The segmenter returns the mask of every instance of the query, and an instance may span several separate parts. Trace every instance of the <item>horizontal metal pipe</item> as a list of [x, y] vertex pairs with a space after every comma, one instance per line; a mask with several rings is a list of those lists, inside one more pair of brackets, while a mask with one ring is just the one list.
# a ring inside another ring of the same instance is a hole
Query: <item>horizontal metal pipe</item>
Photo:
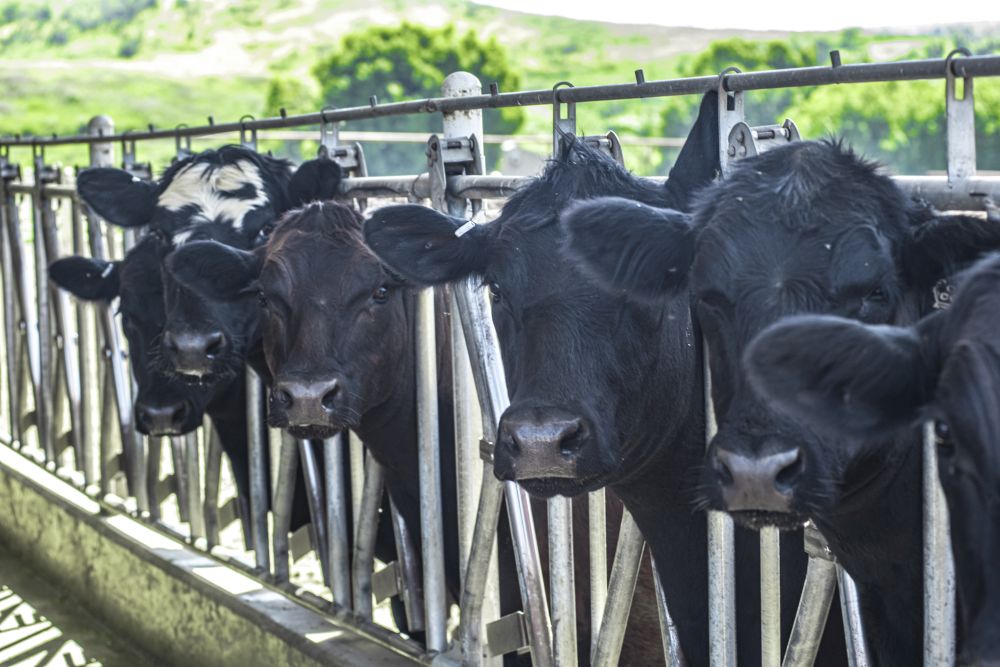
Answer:
[[[438, 113], [478, 109], [544, 105], [553, 103], [555, 93], [550, 89], [457, 97], [431, 98], [344, 108], [291, 116], [170, 129], [121, 133], [102, 136], [80, 135], [61, 137], [7, 137], [0, 139], [0, 146], [44, 146], [99, 143], [204, 136], [244, 131], [286, 128], [330, 122], [355, 120], [420, 113]], [[809, 67], [745, 73], [732, 73], [724, 76], [723, 86], [729, 91], [739, 91], [867, 82], [945, 78], [949, 61], [940, 58], [886, 63], [866, 63], [842, 65], [837, 67]], [[719, 85], [719, 76], [707, 76], [644, 82], [562, 88], [557, 95], [560, 102], [592, 102], [704, 93]], [[953, 58], [951, 66], [954, 74], [961, 77], [1000, 76], [1000, 55]]]

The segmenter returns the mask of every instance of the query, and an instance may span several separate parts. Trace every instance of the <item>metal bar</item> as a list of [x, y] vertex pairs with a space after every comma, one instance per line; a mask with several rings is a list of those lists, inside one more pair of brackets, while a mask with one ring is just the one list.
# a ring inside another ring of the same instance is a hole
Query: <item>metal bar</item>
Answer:
[[188, 480], [187, 497], [188, 517], [192, 542], [197, 539], [205, 537], [204, 506], [202, 499], [201, 465], [200, 456], [199, 438], [197, 432], [190, 432], [183, 437], [184, 449], [184, 464], [186, 468], [186, 476]]
[[446, 626], [447, 616], [447, 600], [444, 573], [443, 503], [441, 495], [440, 447], [438, 425], [437, 384], [437, 349], [435, 333], [435, 297], [433, 288], [426, 288], [417, 293], [416, 360], [419, 466], [420, 514], [422, 541], [424, 599], [427, 647], [430, 651], [441, 652], [447, 648]]
[[390, 496], [390, 511], [397, 554], [397, 568], [402, 584], [400, 592], [403, 601], [407, 619], [408, 628], [411, 633], [415, 631], [424, 631], [426, 627], [426, 620], [422, 603], [424, 598], [420, 567], [414, 542], [408, 526]]
[[203, 518], [206, 541], [206, 547], [209, 551], [220, 543], [219, 506], [223, 452], [219, 435], [210, 420], [206, 420], [204, 424], [206, 458], [205, 465], [205, 477], [204, 510]]
[[290, 552], [289, 535], [291, 531], [291, 519], [297, 470], [299, 463], [299, 450], [294, 440], [283, 431], [279, 440], [278, 471], [274, 481], [273, 506], [274, 527], [272, 540], [273, 552], [272, 556], [274, 581], [278, 583], [288, 582], [290, 575]]
[[366, 620], [371, 620], [373, 615], [372, 592], [372, 580], [375, 546], [384, 482], [384, 472], [382, 466], [368, 453], [365, 464], [365, 476], [362, 495], [362, 504], [359, 521], [355, 525], [354, 557], [352, 570], [353, 606], [355, 615]]
[[[451, 329], [453, 393], [455, 432], [455, 446], [460, 578], [464, 586], [466, 565], [471, 549], [471, 543], [475, 525], [475, 510], [478, 503], [481, 462], [478, 456], [478, 440], [482, 433], [482, 425], [468, 353], [459, 318], [452, 316], [449, 320]], [[449, 290], [450, 308], [453, 314], [457, 312], [457, 306]]]
[[[79, 466], [83, 473], [85, 485], [90, 486], [95, 483], [99, 474], [97, 443], [97, 434], [95, 430], [95, 411], [96, 401], [100, 395], [96, 381], [98, 365], [96, 333], [96, 324], [92, 307], [88, 302], [78, 301], [76, 305], [77, 345], [79, 362], [78, 371], [78, 381], [81, 389], [80, 398], [80, 430], [78, 435], [82, 454]], [[71, 204], [72, 231], [74, 253], [80, 255], [85, 253], [87, 230], [79, 202], [74, 199]]]
[[[190, 522], [190, 510], [191, 504], [189, 499], [192, 482], [189, 476], [189, 469], [186, 464], [185, 459], [186, 449], [185, 436], [173, 436], [169, 438], [170, 444], [171, 458], [176, 489], [176, 496], [178, 504], [180, 521], [185, 522]], [[150, 442], [153, 438], [147, 438]]]
[[553, 658], [556, 665], [571, 665], [577, 663], [576, 601], [575, 596], [572, 509], [572, 498], [556, 497], [547, 501], [549, 536], [549, 570], [551, 605], [551, 616], [553, 620]]
[[781, 600], [780, 577], [780, 535], [777, 527], [763, 527], [759, 532], [760, 555], [761, 663], [763, 667], [778, 667], [781, 663]]
[[365, 450], [362, 442], [355, 432], [350, 431], [348, 436], [351, 497], [350, 496], [353, 525], [357, 525], [360, 518], [362, 499], [362, 491], [365, 479], [364, 472]]
[[328, 587], [332, 584], [329, 578], [330, 567], [327, 537], [327, 523], [325, 505], [323, 494], [323, 483], [320, 472], [320, 465], [311, 441], [299, 440], [298, 444], [310, 517], [310, 534], [315, 549], [319, 558], [322, 575]]
[[817, 656], [837, 584], [837, 567], [834, 561], [819, 557], [810, 556], [806, 575], [797, 612], [782, 665], [786, 667], [812, 667]]
[[[552, 104], [552, 89], [519, 92], [422, 99], [385, 104], [350, 107], [306, 114], [170, 129], [114, 134], [102, 137], [83, 135], [60, 137], [0, 137], [0, 146], [48, 146], [128, 140], [170, 139], [292, 127], [332, 122], [424, 113], [435, 113]], [[741, 91], [868, 82], [932, 79], [944, 78], [949, 70], [948, 60], [939, 58], [896, 62], [847, 64], [834, 67], [819, 66], [725, 75], [724, 84], [727, 91]], [[719, 84], [718, 75], [688, 78], [578, 87], [560, 91], [561, 102], [592, 102], [705, 93]], [[951, 61], [950, 70], [956, 77], [1000, 76], [1000, 55], [962, 57]]]
[[590, 569], [590, 616], [591, 638], [590, 655], [594, 654], [598, 639], [597, 629], [601, 627], [608, 588], [606, 493], [603, 488], [589, 494], [587, 498], [588, 506], [588, 542]]
[[857, 588], [855, 583], [848, 573], [841, 566], [837, 564], [837, 573], [846, 645], [847, 643], [848, 663], [850, 667], [867, 667], [871, 664], [869, 660], [863, 622], [861, 615]]
[[660, 623], [664, 657], [666, 667], [685, 667], [686, 663], [680, 643], [679, 634], [675, 623], [670, 614], [666, 598], [656, 566], [655, 560], [651, 558], [655, 591], [657, 603], [658, 618]]
[[[149, 499], [149, 517], [151, 521], [159, 521], [161, 517], [160, 500], [161, 496], [158, 492], [160, 477], [162, 453], [162, 437], [147, 437], [146, 473], [146, 492]], [[186, 514], [186, 505], [181, 501], [180, 484], [182, 477], [177, 474], [177, 458], [173, 458], [174, 475], [173, 479], [176, 486], [176, 495], [179, 507], [180, 518], [184, 522]], [[171, 454], [175, 453], [176, 447], [171, 446]]]
[[623, 510], [621, 527], [610, 579], [607, 601], [591, 663], [593, 667], [612, 667], [618, 664], [645, 543], [638, 527], [628, 510]]
[[0, 202], [0, 241], [2, 248], [5, 349], [7, 375], [6, 379], [11, 435], [15, 442], [20, 443], [23, 437], [21, 425], [22, 403], [18, 384], [22, 374], [20, 360], [21, 348], [23, 344], [21, 322], [22, 318], [17, 300], [17, 277], [13, 254], [13, 238], [7, 233], [12, 224], [11, 217], [15, 203], [12, 197], [8, 198], [4, 181], [0, 178], [0, 186], [3, 190]]
[[326, 515], [326, 528], [328, 560], [327, 580], [331, 589], [334, 604], [350, 611], [352, 602], [350, 574], [350, 546], [348, 530], [349, 509], [344, 486], [345, 475], [344, 464], [344, 450], [347, 439], [342, 433], [326, 440], [323, 444], [325, 477]]
[[924, 508], [923, 531], [924, 593], [924, 665], [939, 667], [949, 666], [955, 664], [956, 626], [955, 575], [949, 533], [949, 521], [948, 510], [938, 473], [937, 448], [935, 440], [935, 426], [932, 419], [923, 424], [923, 484]]
[[[723, 512], [709, 510], [708, 515], [709, 609], [710, 664], [714, 667], [736, 667], [736, 619], [734, 529], [732, 518]], [[712, 385], [707, 341], [703, 341], [703, 367], [706, 426], [706, 443], [710, 443], [718, 431], [712, 396]]]
[[[55, 463], [54, 427], [52, 423], [53, 401], [52, 389], [53, 375], [52, 369], [53, 361], [52, 354], [53, 344], [50, 299], [50, 290], [47, 271], [48, 264], [44, 240], [45, 214], [44, 209], [48, 209], [48, 203], [37, 189], [32, 198], [34, 266], [35, 272], [36, 321], [38, 330], [38, 371], [35, 394], [36, 429], [40, 444], [49, 463]], [[35, 159], [36, 181], [41, 165], [41, 159]]]
[[271, 562], [268, 541], [268, 525], [267, 516], [271, 494], [268, 485], [269, 471], [268, 449], [265, 442], [266, 430], [264, 419], [264, 392], [263, 383], [251, 367], [247, 366], [246, 371], [247, 421], [250, 493], [250, 530], [257, 571], [264, 573], [271, 571]]

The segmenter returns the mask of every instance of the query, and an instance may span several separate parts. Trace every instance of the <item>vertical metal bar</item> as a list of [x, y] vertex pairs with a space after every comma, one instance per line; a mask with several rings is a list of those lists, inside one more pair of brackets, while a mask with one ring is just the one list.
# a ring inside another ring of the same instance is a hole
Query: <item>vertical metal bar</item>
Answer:
[[[79, 360], [80, 408], [80, 431], [78, 436], [82, 453], [80, 467], [83, 473], [85, 485], [90, 486], [95, 483], [99, 474], [97, 443], [98, 435], [95, 431], [95, 405], [100, 396], [97, 381], [98, 359], [97, 355], [96, 324], [92, 307], [89, 303], [79, 300], [76, 304], [77, 342]], [[85, 254], [87, 230], [79, 202], [75, 197], [71, 203], [73, 246], [74, 253], [78, 255]]]
[[870, 663], [868, 659], [867, 646], [856, 584], [850, 576], [841, 566], [837, 564], [837, 573], [846, 645], [847, 643], [848, 662], [850, 667], [868, 667]]
[[[974, 177], [976, 173], [975, 115], [974, 100], [974, 78], [965, 76], [962, 80], [962, 97], [958, 98], [958, 81], [949, 62], [946, 78], [947, 160], [947, 173], [949, 185]], [[948, 56], [949, 61], [960, 52], [956, 51]], [[965, 55], [970, 55], [966, 50]]]
[[202, 500], [201, 459], [198, 432], [192, 432], [184, 436], [184, 462], [187, 471], [188, 487], [188, 517], [192, 542], [205, 536], [204, 513], [204, 506]]
[[328, 568], [327, 578], [332, 594], [334, 604], [344, 609], [350, 610], [352, 606], [350, 571], [350, 554], [348, 528], [349, 509], [344, 486], [345, 475], [344, 462], [344, 451], [348, 438], [342, 433], [324, 441], [324, 452], [327, 535]]
[[[206, 419], [203, 428], [206, 440], [205, 447], [206, 452], [205, 471], [205, 493], [203, 518], [206, 541], [206, 548], [210, 550], [219, 544], [220, 538], [219, 513], [219, 505], [223, 451], [220, 440], [213, 423]], [[239, 500], [239, 491], [236, 496]]]
[[444, 574], [443, 505], [441, 493], [440, 448], [438, 424], [437, 385], [437, 349], [435, 331], [435, 298], [433, 289], [424, 289], [417, 294], [416, 357], [420, 497], [425, 615], [427, 646], [429, 651], [440, 652], [447, 648], [446, 626], [447, 616], [447, 604]]
[[[735, 582], [734, 531], [732, 519], [724, 512], [708, 511], [709, 609], [710, 662], [713, 667], [736, 667], [736, 615]], [[708, 344], [703, 341], [703, 367], [706, 421], [706, 444], [710, 443], [717, 431], [713, 401]]]
[[[149, 519], [155, 522], [161, 518], [160, 503], [157, 494], [157, 488], [160, 478], [163, 439], [159, 437], [151, 437], [147, 439], [146, 476], [146, 487], [149, 500]], [[186, 509], [183, 504], [179, 504], [182, 516]], [[180, 501], [180, 493], [176, 496]], [[175, 484], [178, 480], [175, 474]]]
[[298, 444], [301, 464], [304, 476], [305, 489], [310, 515], [310, 535], [320, 563], [322, 575], [327, 586], [332, 585], [329, 578], [330, 566], [326, 527], [327, 523], [323, 493], [323, 483], [320, 472], [320, 463], [317, 459], [312, 441], [299, 440]]
[[548, 500], [549, 552], [549, 566], [551, 605], [551, 616], [553, 620], [553, 640], [554, 662], [558, 665], [577, 664], [576, 602], [575, 597], [572, 510], [572, 498], [557, 497]]
[[598, 630], [601, 626], [608, 588], [606, 494], [603, 488], [589, 494], [587, 499], [588, 505], [588, 522], [589, 530], [588, 539], [590, 570], [590, 615], [591, 639], [590, 654], [594, 655], [598, 638]]
[[52, 422], [53, 402], [52, 390], [53, 386], [53, 342], [50, 303], [50, 293], [47, 270], [47, 259], [44, 238], [45, 214], [43, 210], [48, 208], [48, 203], [43, 194], [42, 186], [43, 182], [42, 175], [44, 164], [40, 155], [34, 159], [35, 179], [35, 187], [32, 195], [33, 241], [35, 279], [36, 317], [39, 344], [38, 353], [38, 372], [35, 392], [36, 431], [47, 462], [55, 464], [54, 426]]
[[939, 477], [934, 422], [929, 420], [923, 424], [923, 449], [924, 545], [923, 550], [924, 572], [924, 664], [928, 666], [952, 666], [955, 662], [956, 603], [955, 596], [955, 577], [950, 538], [948, 509]]
[[[186, 447], [185, 436], [173, 436], [169, 438], [172, 464], [176, 495], [178, 505], [179, 517], [182, 522], [190, 522], [189, 510], [191, 505], [189, 499], [190, 495], [189, 491], [192, 483], [189, 477], [189, 470], [185, 462], [185, 453]], [[151, 443], [155, 438], [148, 438]]]
[[351, 431], [348, 436], [350, 473], [351, 506], [353, 525], [357, 525], [360, 519], [362, 502], [362, 490], [364, 486], [365, 476], [364, 468], [365, 456], [364, 446], [358, 435]]
[[825, 540], [811, 523], [806, 525], [804, 532], [805, 550], [809, 558], [807, 571], [795, 619], [784, 658], [783, 667], [811, 667], [817, 656], [837, 583], [837, 568]]
[[[457, 491], [460, 579], [464, 583], [466, 566], [470, 551], [475, 522], [474, 512], [478, 502], [481, 461], [478, 455], [478, 441], [482, 433], [482, 425], [468, 353], [458, 316], [449, 318], [451, 329], [453, 388], [455, 430], [456, 487]], [[453, 298], [449, 291], [450, 308], [453, 314], [458, 311]]]
[[289, 582], [290, 574], [290, 561], [289, 536], [297, 470], [299, 463], [299, 450], [295, 440], [282, 431], [280, 442], [278, 473], [274, 481], [273, 528], [273, 556], [274, 580], [279, 583]]
[[22, 412], [18, 384], [21, 376], [20, 353], [21, 328], [16, 290], [16, 272], [13, 255], [13, 240], [8, 231], [13, 219], [11, 212], [14, 205], [13, 198], [6, 193], [6, 179], [0, 179], [0, 187], [3, 191], [0, 200], [0, 239], [2, 258], [4, 313], [5, 352], [7, 376], [6, 381], [9, 416], [12, 439], [19, 444], [22, 439], [20, 416]]
[[368, 453], [364, 468], [365, 472], [360, 519], [355, 525], [355, 537], [353, 567], [353, 606], [355, 614], [363, 619], [371, 620], [373, 612], [372, 593], [372, 577], [375, 546], [384, 481], [384, 472], [382, 466]]
[[781, 663], [781, 613], [780, 568], [780, 537], [778, 529], [774, 527], [764, 527], [759, 532], [760, 556], [761, 654], [761, 663], [763, 667], [778, 667]]
[[607, 600], [596, 648], [592, 657], [592, 667], [612, 667], [618, 664], [627, 624], [630, 609], [645, 543], [637, 525], [629, 512], [624, 509], [618, 540], [618, 544], [613, 562]]
[[267, 481], [269, 477], [268, 471], [270, 466], [265, 441], [266, 434], [264, 418], [264, 391], [262, 382], [253, 369], [247, 366], [246, 377], [249, 470], [250, 486], [250, 519], [251, 537], [257, 570], [265, 574], [271, 570], [271, 564], [269, 547], [267, 514], [271, 496]]

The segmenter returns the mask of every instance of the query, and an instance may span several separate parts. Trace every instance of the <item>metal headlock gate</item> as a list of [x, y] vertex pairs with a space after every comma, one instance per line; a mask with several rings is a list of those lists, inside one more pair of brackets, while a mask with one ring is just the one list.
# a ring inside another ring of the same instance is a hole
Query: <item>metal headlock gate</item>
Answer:
[[[743, 120], [744, 93], [753, 90], [830, 84], [944, 78], [947, 84], [948, 176], [899, 176], [895, 181], [908, 193], [943, 209], [982, 210], [989, 198], [1000, 201], [1000, 178], [975, 175], [973, 78], [1000, 75], [1000, 56], [964, 55], [938, 59], [879, 64], [842, 65], [835, 55], [831, 66], [653, 81], [637, 70], [635, 83], [502, 93], [493, 85], [486, 95], [473, 75], [456, 72], [445, 79], [441, 98], [328, 110], [305, 115], [116, 134], [108, 117], [94, 118], [85, 136], [0, 139], [0, 194], [4, 332], [3, 387], [10, 445], [100, 499], [118, 496], [120, 509], [219, 556], [220, 532], [238, 521], [253, 563], [230, 556], [229, 563], [294, 593], [289, 564], [300, 540], [288, 531], [296, 468], [303, 467], [312, 519], [309, 540], [319, 560], [328, 597], [298, 593], [315, 608], [349, 616], [416, 661], [495, 665], [504, 653], [529, 651], [534, 665], [617, 664], [644, 546], [636, 524], [625, 512], [610, 573], [606, 555], [604, 491], [589, 495], [590, 610], [579, 610], [575, 601], [571, 501], [559, 497], [548, 501], [548, 536], [536, 535], [529, 496], [517, 484], [496, 480], [491, 465], [498, 420], [510, 401], [488, 300], [477, 277], [446, 287], [451, 317], [462, 595], [457, 628], [449, 633], [450, 608], [446, 597], [435, 369], [435, 302], [432, 289], [420, 293], [417, 348], [422, 544], [417, 546], [394, 510], [389, 516], [399, 548], [398, 560], [375, 571], [374, 546], [383, 493], [382, 471], [353, 433], [324, 442], [320, 461], [311, 447], [265, 428], [263, 383], [247, 372], [251, 506], [220, 502], [221, 448], [210, 424], [198, 434], [170, 439], [173, 474], [161, 480], [161, 442], [139, 437], [132, 420], [132, 388], [122, 334], [110, 308], [73, 302], [48, 282], [46, 265], [68, 251], [97, 258], [119, 258], [136, 238], [109, 231], [79, 199], [65, 172], [46, 163], [47, 146], [88, 145], [91, 166], [112, 165], [115, 142], [122, 146], [124, 167], [137, 178], [151, 178], [150, 167], [136, 161], [136, 142], [174, 139], [179, 159], [191, 154], [190, 138], [237, 132], [241, 143], [255, 148], [258, 131], [319, 124], [320, 150], [345, 168], [342, 195], [363, 208], [378, 197], [428, 201], [435, 209], [485, 223], [484, 200], [509, 197], [526, 179], [484, 174], [482, 109], [530, 105], [552, 105], [555, 149], [560, 132], [575, 132], [576, 103], [720, 92], [720, 156], [725, 174], [732, 161], [798, 138], [794, 123], [753, 128]], [[820, 534], [807, 525], [808, 572], [789, 646], [781, 651], [777, 531], [760, 531], [762, 664], [811, 665], [835, 591], [839, 585], [851, 667], [869, 665], [854, 583], [834, 561]], [[924, 453], [925, 665], [954, 663], [955, 631], [954, 587], [946, 509], [936, 473], [933, 427], [927, 426]], [[361, 144], [340, 144], [336, 126], [343, 121], [417, 113], [441, 113], [442, 133], [427, 140], [428, 171], [416, 176], [369, 176]], [[736, 665], [733, 525], [725, 514], [709, 513], [710, 664]], [[499, 619], [495, 537], [503, 502], [510, 517], [523, 610]], [[373, 625], [373, 597], [401, 597], [411, 630], [425, 632], [426, 646]], [[665, 659], [670, 666], [684, 664], [662, 590], [656, 587]], [[576, 614], [589, 614], [592, 638], [589, 656], [577, 656]], [[33, 178], [26, 181], [10, 150], [30, 146]], [[716, 432], [705, 354], [706, 443]], [[584, 139], [623, 160], [615, 134]], [[174, 494], [183, 528], [162, 518], [161, 507]], [[266, 510], [268, 467], [277, 489], [271, 518]], [[548, 586], [536, 540], [549, 539]], [[30, 225], [21, 216], [24, 199], [30, 200]], [[265, 438], [273, 440], [272, 461], [266, 460]], [[965, 95], [955, 95], [960, 78]]]

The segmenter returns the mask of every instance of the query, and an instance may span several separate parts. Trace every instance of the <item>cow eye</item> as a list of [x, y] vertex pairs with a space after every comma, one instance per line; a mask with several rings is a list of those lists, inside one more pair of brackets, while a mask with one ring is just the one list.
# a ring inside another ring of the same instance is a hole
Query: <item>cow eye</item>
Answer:
[[950, 427], [946, 421], [936, 420], [934, 426], [934, 436], [938, 451], [943, 456], [950, 456], [954, 454], [955, 448], [952, 439]]
[[867, 294], [865, 298], [868, 301], [873, 301], [882, 302], [886, 301], [886, 296], [884, 291], [880, 287], [876, 287]]
[[388, 301], [389, 293], [389, 289], [386, 285], [382, 285], [373, 293], [372, 298], [373, 301], [378, 304], [383, 304]]
[[488, 286], [491, 299], [492, 303], [496, 304], [500, 303], [502, 299], [502, 295], [500, 291], [500, 285], [496, 282], [490, 282]]
[[266, 224], [259, 229], [258, 236], [258, 241], [265, 241], [270, 235], [274, 228], [274, 226], [270, 224]]
[[266, 307], [268, 302], [266, 297], [263, 291], [258, 289], [257, 292], [257, 300], [261, 307]]

